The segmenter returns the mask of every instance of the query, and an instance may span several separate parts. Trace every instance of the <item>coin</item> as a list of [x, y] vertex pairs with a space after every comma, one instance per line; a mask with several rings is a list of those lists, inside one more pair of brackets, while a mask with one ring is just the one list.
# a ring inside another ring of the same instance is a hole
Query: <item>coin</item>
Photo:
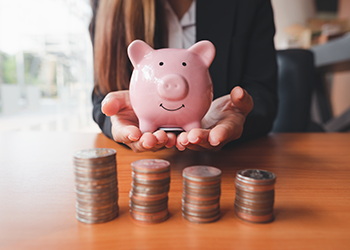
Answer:
[[211, 166], [193, 166], [183, 169], [183, 185], [182, 208], [182, 214], [184, 218], [191, 222], [198, 223], [209, 223], [218, 220], [220, 216], [220, 204], [219, 206], [221, 190], [221, 170]]
[[202, 197], [206, 197], [210, 196], [210, 197], [219, 195], [221, 194], [221, 190], [220, 188], [210, 189], [198, 189], [188, 188], [185, 184], [184, 187], [184, 193], [189, 194], [187, 195], [192, 195]]
[[272, 207], [262, 208], [263, 209], [256, 208], [249, 208], [245, 206], [241, 206], [240, 204], [235, 203], [235, 208], [236, 210], [247, 214], [254, 215], [264, 215], [269, 214], [273, 212], [273, 208]]
[[246, 169], [244, 170], [238, 171], [237, 175], [242, 177], [249, 181], [266, 181], [275, 180], [276, 178], [275, 174], [264, 170], [254, 169]]
[[210, 211], [215, 210], [220, 208], [220, 207], [219, 203], [216, 203], [207, 205], [199, 204], [195, 204], [184, 202], [183, 201], [183, 206], [184, 204], [186, 208], [190, 210], [197, 211], [203, 210]]
[[271, 222], [273, 219], [274, 218], [273, 213], [267, 214], [268, 215], [258, 216], [250, 215], [246, 213], [241, 213], [243, 212], [237, 211], [235, 208], [235, 213], [237, 216], [239, 218], [245, 221], [256, 223], [264, 223]]
[[77, 197], [76, 200], [79, 204], [81, 206], [96, 206], [107, 205], [115, 202], [118, 201], [118, 197], [116, 196], [112, 196], [104, 199], [95, 200], [81, 199]]
[[238, 195], [243, 198], [252, 199], [256, 200], [261, 199], [265, 200], [266, 199], [274, 199], [274, 190], [267, 191], [263, 192], [259, 192], [247, 191], [243, 190], [236, 186], [236, 195]]
[[131, 210], [139, 212], [150, 213], [156, 213], [163, 210], [168, 208], [167, 203], [164, 203], [160, 205], [159, 204], [151, 206], [149, 205], [136, 205], [132, 202], [131, 201], [129, 205]]
[[213, 181], [220, 180], [221, 176], [221, 170], [217, 168], [209, 166], [192, 166], [190, 167], [186, 167], [183, 171], [183, 177], [191, 181], [204, 182], [208, 182]]
[[236, 173], [235, 185], [236, 187], [236, 194], [234, 206], [236, 216], [243, 220], [255, 223], [259, 223], [270, 222], [273, 218], [274, 192], [274, 186], [276, 179], [276, 175], [268, 171], [257, 169], [244, 169], [246, 170], [241, 170]]
[[139, 212], [132, 209], [130, 209], [130, 213], [132, 218], [140, 222], [143, 222], [151, 224], [156, 223], [162, 222], [168, 219], [169, 215], [168, 209], [167, 208], [162, 211], [154, 213], [151, 213]]
[[83, 168], [91, 171], [92, 170], [96, 169], [97, 170], [110, 167], [115, 165], [116, 161], [115, 159], [95, 159], [91, 161], [87, 160], [88, 159], [80, 160], [75, 160], [77, 159], [73, 160], [73, 161], [76, 168]]
[[155, 173], [169, 172], [170, 170], [170, 164], [168, 161], [160, 159], [144, 159], [133, 162], [132, 164], [131, 164], [133, 172], [150, 174]]
[[274, 184], [276, 179], [276, 175], [270, 172], [264, 170], [254, 169], [247, 169], [245, 170], [241, 170], [237, 172], [236, 177], [236, 181], [241, 182], [246, 184], [259, 185], [270, 185]]
[[90, 172], [76, 171], [74, 171], [76, 177], [81, 178], [85, 177], [89, 178], [100, 179], [106, 178], [110, 176], [115, 175], [116, 173], [115, 171], [107, 170], [108, 171], [103, 171], [94, 173]]
[[135, 185], [133, 182], [132, 186], [133, 192], [136, 193], [147, 194], [151, 195], [164, 193], [168, 193], [170, 188], [170, 185], [168, 184], [162, 185], [164, 186], [155, 185], [154, 187], [151, 185]]
[[243, 198], [237, 195], [236, 196], [235, 201], [237, 204], [241, 204], [245, 206], [246, 207], [260, 208], [267, 207], [272, 207], [274, 202], [274, 199], [268, 199], [264, 200], [260, 199], [260, 200], [249, 199]]
[[211, 211], [193, 210], [188, 209], [187, 207], [183, 205], [182, 208], [182, 212], [188, 215], [201, 218], [212, 218], [217, 216], [217, 214], [220, 214], [220, 210], [219, 208]]
[[104, 223], [110, 221], [114, 219], [118, 216], [118, 212], [115, 212], [105, 217], [93, 217], [89, 216], [88, 218], [83, 217], [78, 214], [76, 214], [76, 218], [81, 222], [85, 223], [86, 224], [91, 224]]
[[96, 160], [94, 159], [100, 160], [103, 158], [109, 157], [113, 158], [116, 154], [116, 150], [107, 148], [94, 148], [92, 149], [87, 149], [79, 151], [74, 154], [74, 158], [77, 160], [81, 160], [85, 159], [89, 161], [91, 161]]
[[102, 193], [107, 192], [110, 190], [114, 190], [117, 186], [117, 182], [110, 182], [112, 183], [108, 183], [101, 185], [90, 185], [86, 183], [80, 184], [81, 183], [76, 183], [75, 186], [76, 190], [77, 190], [81, 192], [98, 193]]
[[152, 185], [168, 185], [166, 184], [170, 183], [170, 177], [167, 177], [169, 178], [154, 180], [150, 180], [143, 178], [144, 179], [132, 178], [133, 183], [135, 184]]
[[183, 204], [184, 202], [189, 203], [195, 205], [207, 206], [208, 205], [218, 204], [220, 201], [220, 197], [214, 198], [215, 199], [205, 200], [200, 200], [196, 199], [198, 200], [192, 199], [190, 196], [188, 199], [188, 197], [184, 195], [183, 194], [182, 199]]
[[154, 206], [163, 204], [168, 202], [168, 196], [163, 199], [156, 200], [152, 201], [142, 200], [136, 199], [136, 198], [132, 196], [131, 198], [130, 196], [130, 201], [134, 203], [133, 204], [144, 206]]
[[193, 216], [190, 215], [185, 212], [182, 213], [182, 214], [185, 219], [191, 222], [196, 223], [209, 223], [217, 221], [220, 217], [220, 213], [218, 213], [218, 214], [214, 216], [209, 218], [205, 218], [201, 217]]
[[141, 173], [141, 174], [136, 172], [132, 172], [132, 178], [139, 180], [155, 181], [159, 180], [163, 180], [169, 178], [170, 178], [170, 172], [168, 171], [169, 172], [155, 173], [157, 174], [149, 173]]
[[99, 190], [101, 192], [94, 192], [80, 191], [77, 189], [75, 189], [76, 197], [76, 198], [84, 200], [95, 200], [104, 199], [110, 197], [114, 197], [114, 196], [118, 197], [118, 188], [116, 185], [115, 188], [111, 189], [109, 188], [105, 190], [107, 191]]
[[221, 185], [221, 181], [217, 181], [216, 183], [212, 184], [208, 184], [208, 182], [192, 182], [188, 180], [184, 181], [183, 180], [183, 185], [187, 188], [199, 189], [204, 191], [206, 189], [220, 189]]
[[168, 194], [170, 186], [170, 163], [167, 161], [159, 159], [143, 159], [131, 163], [132, 169], [132, 180], [131, 189], [129, 195], [130, 199], [129, 203], [130, 213], [131, 217], [135, 220], [146, 223], [158, 223], [164, 221], [169, 217], [168, 208]]
[[131, 190], [129, 196], [135, 199], [146, 201], [157, 201], [165, 198], [168, 197], [168, 193], [166, 192], [159, 194], [150, 194], [138, 193], [134, 193], [133, 190]]
[[118, 201], [118, 191], [116, 165], [116, 153], [115, 149], [99, 148], [82, 150], [75, 153], [73, 157], [75, 180], [76, 206], [76, 218], [80, 221], [88, 224], [101, 223], [109, 221], [117, 217], [119, 212]]

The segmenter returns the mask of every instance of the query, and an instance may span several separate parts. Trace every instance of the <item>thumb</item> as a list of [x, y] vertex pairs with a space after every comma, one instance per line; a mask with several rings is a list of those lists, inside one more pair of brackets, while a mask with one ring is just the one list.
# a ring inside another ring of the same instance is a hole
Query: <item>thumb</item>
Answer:
[[129, 100], [129, 95], [127, 91], [115, 91], [117, 92], [112, 92], [106, 95], [101, 104], [101, 110], [105, 115], [110, 116], [116, 115], [118, 112], [126, 106], [126, 101]]
[[230, 94], [232, 103], [232, 105], [246, 115], [253, 109], [254, 105], [253, 98], [249, 95], [247, 91], [242, 88], [238, 86], [235, 86], [237, 87], [233, 88]]

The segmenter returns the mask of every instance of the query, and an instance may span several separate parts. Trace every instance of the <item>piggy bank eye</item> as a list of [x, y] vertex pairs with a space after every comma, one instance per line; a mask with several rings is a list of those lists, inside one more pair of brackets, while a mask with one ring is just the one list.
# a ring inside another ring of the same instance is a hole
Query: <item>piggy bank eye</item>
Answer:
[[159, 65], [162, 66], [165, 64], [163, 62], [159, 62]]
[[186, 62], [182, 62], [182, 65], [185, 66], [187, 65]]

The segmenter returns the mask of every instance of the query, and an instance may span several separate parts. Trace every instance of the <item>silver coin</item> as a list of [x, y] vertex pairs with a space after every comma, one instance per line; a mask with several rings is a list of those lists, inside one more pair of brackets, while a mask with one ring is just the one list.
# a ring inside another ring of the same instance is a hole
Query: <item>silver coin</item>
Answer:
[[170, 164], [168, 161], [160, 159], [143, 159], [141, 160], [135, 161], [131, 163], [132, 169], [134, 172], [141, 173], [161, 173], [170, 171]]
[[94, 148], [90, 149], [87, 149], [78, 151], [74, 154], [74, 158], [79, 159], [91, 159], [105, 157], [111, 156], [116, 154], [116, 150], [108, 148]]
[[221, 175], [222, 173], [220, 169], [210, 166], [206, 166], [198, 165], [200, 166], [196, 166], [186, 167], [183, 171], [183, 177], [189, 180], [203, 182], [214, 181], [219, 180], [221, 179]]

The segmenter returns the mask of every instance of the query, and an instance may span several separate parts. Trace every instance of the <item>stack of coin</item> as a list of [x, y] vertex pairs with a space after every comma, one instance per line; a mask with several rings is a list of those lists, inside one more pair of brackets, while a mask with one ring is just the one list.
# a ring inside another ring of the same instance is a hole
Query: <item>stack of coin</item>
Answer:
[[169, 217], [168, 206], [168, 194], [170, 187], [170, 163], [167, 161], [159, 159], [144, 159], [136, 161], [131, 164], [132, 168], [132, 187], [130, 193], [130, 213], [132, 218], [143, 223], [156, 223], [164, 221]]
[[218, 220], [220, 216], [220, 207], [221, 181], [221, 170], [210, 166], [192, 166], [184, 169], [183, 172], [183, 186], [182, 209], [182, 214], [184, 218], [192, 222], [199, 223], [209, 223]]
[[261, 223], [273, 221], [274, 188], [274, 184], [276, 180], [276, 176], [272, 173], [264, 170], [250, 169], [245, 170], [241, 170], [237, 172], [236, 177], [235, 183], [236, 189], [236, 195], [234, 207], [235, 207], [235, 212], [238, 217], [243, 220], [256, 223]]
[[107, 222], [117, 217], [119, 209], [118, 206], [118, 192], [116, 168], [116, 152], [114, 149], [100, 148], [93, 148], [95, 149], [90, 149], [78, 151], [74, 155], [75, 190], [76, 196], [76, 218], [80, 221], [89, 224]]

